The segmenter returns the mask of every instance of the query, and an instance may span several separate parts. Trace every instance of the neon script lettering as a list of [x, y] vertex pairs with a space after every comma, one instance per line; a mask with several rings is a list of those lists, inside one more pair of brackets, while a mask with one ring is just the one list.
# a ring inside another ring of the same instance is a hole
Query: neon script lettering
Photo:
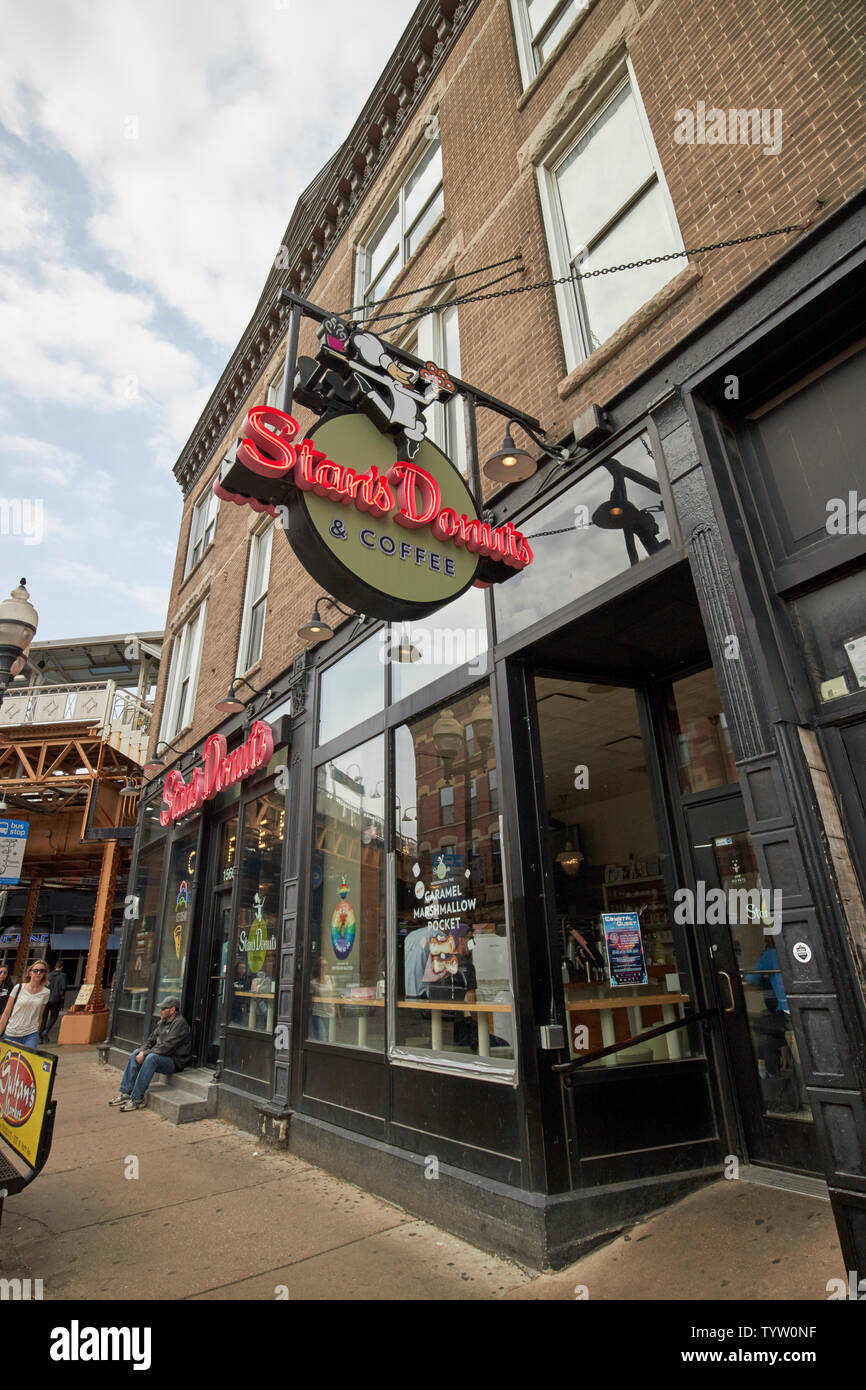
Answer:
[[[442, 506], [440, 486], [428, 472], [412, 462], [397, 461], [386, 474], [380, 474], [374, 464], [366, 474], [358, 474], [354, 469], [337, 464], [315, 449], [313, 442], [305, 438], [299, 445], [292, 442], [300, 429], [295, 419], [275, 407], [255, 406], [248, 413], [237, 449], [237, 459], [253, 472], [275, 481], [293, 481], [298, 487], [374, 515], [394, 515], [395, 522], [411, 530], [429, 526], [437, 539], [488, 557], [519, 570], [532, 563], [533, 553], [525, 537], [509, 522], [498, 528]], [[221, 498], [275, 513], [277, 509], [231, 491], [215, 481], [212, 489]]]
[[258, 720], [252, 724], [249, 738], [229, 755], [225, 738], [218, 734], [212, 734], [205, 742], [202, 750], [203, 766], [194, 769], [190, 781], [186, 784], [178, 772], [172, 771], [166, 777], [163, 789], [163, 808], [160, 813], [160, 824], [166, 825], [191, 812], [229, 786], [265, 766], [273, 756], [274, 746], [272, 728]]

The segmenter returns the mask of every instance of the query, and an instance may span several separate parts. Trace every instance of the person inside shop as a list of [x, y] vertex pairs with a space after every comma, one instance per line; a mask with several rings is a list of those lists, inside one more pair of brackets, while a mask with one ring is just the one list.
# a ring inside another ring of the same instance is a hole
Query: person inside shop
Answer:
[[[272, 997], [275, 991], [274, 972], [275, 964], [273, 955], [268, 952], [262, 966], [251, 982], [251, 991], [258, 996], [265, 996]], [[257, 1027], [266, 1029], [268, 1025], [268, 1004], [262, 999], [257, 1001], [255, 1006], [256, 1012]]]
[[[464, 991], [462, 996], [465, 1003], [474, 1004], [477, 998], [477, 976], [472, 957], [474, 946], [474, 930], [470, 927], [460, 937], [457, 944], [457, 951], [459, 964], [457, 972], [451, 978], [455, 987]], [[478, 1048], [478, 1022], [476, 1013], [457, 1012], [453, 1027], [453, 1046], [466, 1046], [476, 1053]]]
[[51, 993], [46, 985], [48, 966], [44, 959], [36, 962], [27, 970], [23, 982], [11, 990], [0, 1020], [0, 1034], [5, 1042], [32, 1049], [38, 1048], [42, 1018]]
[[119, 1106], [122, 1114], [143, 1108], [146, 1104], [146, 1092], [156, 1072], [167, 1075], [182, 1071], [191, 1059], [190, 1026], [180, 1013], [180, 999], [170, 995], [160, 1003], [159, 1019], [142, 1048], [131, 1053], [121, 1080], [119, 1094], [108, 1102], [110, 1106]]
[[311, 1009], [313, 1036], [318, 1041], [328, 1041], [330, 1020], [338, 1016], [338, 1005], [332, 1001], [336, 994], [336, 987], [329, 971], [327, 961], [322, 953], [318, 958], [314, 971], [311, 987], [312, 1000]]
[[780, 1113], [791, 1113], [800, 1109], [792, 1070], [783, 1071], [783, 1060], [791, 1026], [790, 1010], [782, 977], [776, 948], [769, 945], [743, 979], [746, 986], [763, 990], [764, 1010], [752, 1018], [759, 1059], [763, 1062], [765, 1074], [762, 1078], [765, 1104], [768, 1110]]
[[40, 1032], [40, 1042], [44, 1043], [48, 1041], [51, 1030], [59, 1015], [63, 1011], [68, 984], [66, 974], [57, 961], [47, 977], [47, 982], [50, 997], [42, 1021]]
[[273, 955], [269, 953], [265, 957], [262, 967], [253, 979], [251, 985], [252, 992], [263, 994], [274, 994], [274, 960]]
[[241, 959], [236, 962], [233, 982], [232, 1019], [234, 1023], [243, 1022], [247, 1013], [247, 1004], [245, 995], [250, 992], [252, 980], [246, 960]]

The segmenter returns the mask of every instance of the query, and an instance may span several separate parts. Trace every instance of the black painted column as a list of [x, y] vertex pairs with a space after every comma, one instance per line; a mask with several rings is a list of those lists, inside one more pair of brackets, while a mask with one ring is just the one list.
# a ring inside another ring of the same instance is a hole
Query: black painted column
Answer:
[[[827, 846], [785, 666], [761, 576], [731, 482], [724, 438], [716, 416], [703, 402], [671, 392], [654, 411], [735, 754], [740, 785], [763, 885], [782, 892], [782, 926], [777, 949], [846, 1265], [848, 1269], [866, 1272], [866, 1037], [839, 890]], [[811, 950], [810, 961], [798, 960], [792, 946], [805, 942]]]

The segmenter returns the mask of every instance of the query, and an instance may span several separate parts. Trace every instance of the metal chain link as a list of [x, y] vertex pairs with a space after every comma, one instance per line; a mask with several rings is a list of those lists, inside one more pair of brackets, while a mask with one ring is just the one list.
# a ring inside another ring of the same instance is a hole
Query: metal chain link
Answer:
[[[689, 248], [631, 262], [587, 272], [576, 271], [569, 275], [481, 295], [469, 294], [410, 312], [418, 318], [445, 308], [475, 302], [481, 302], [559, 285], [659, 263], [682, 257], [696, 256], [710, 251], [732, 247], [805, 229], [811, 224], [811, 219], [804, 224], [796, 224], [693, 248]], [[377, 316], [381, 318], [403, 316], [395, 314]]]

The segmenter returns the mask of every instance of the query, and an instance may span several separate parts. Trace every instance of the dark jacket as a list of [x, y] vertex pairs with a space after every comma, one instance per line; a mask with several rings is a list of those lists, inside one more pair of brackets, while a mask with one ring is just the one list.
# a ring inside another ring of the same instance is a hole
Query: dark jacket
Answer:
[[191, 1058], [190, 1029], [188, 1023], [180, 1014], [176, 1014], [173, 1020], [164, 1023], [160, 1020], [152, 1030], [142, 1049], [146, 1054], [151, 1052], [172, 1058], [177, 1071], [181, 1071], [187, 1066]]
[[54, 969], [49, 974], [46, 982], [50, 991], [49, 1003], [53, 1004], [65, 1001], [65, 996], [67, 988], [67, 977], [64, 971], [60, 969]]

